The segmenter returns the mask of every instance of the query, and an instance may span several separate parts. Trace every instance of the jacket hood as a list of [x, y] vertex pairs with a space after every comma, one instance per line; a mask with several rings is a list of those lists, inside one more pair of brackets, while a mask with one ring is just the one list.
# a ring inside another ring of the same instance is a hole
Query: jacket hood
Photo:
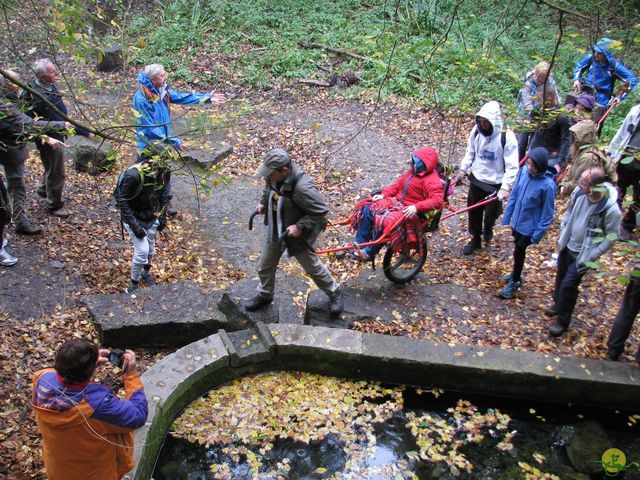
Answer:
[[412, 154], [422, 161], [426, 167], [424, 171], [419, 173], [419, 175], [426, 175], [430, 173], [435, 170], [438, 164], [439, 157], [437, 152], [433, 149], [429, 148], [424, 148], [416, 150]]
[[139, 83], [145, 87], [149, 88], [152, 92], [157, 93], [159, 93], [157, 89], [154, 86], [149, 78], [142, 71], [138, 73], [137, 78], [138, 83]]
[[476, 121], [478, 117], [484, 118], [490, 122], [493, 128], [493, 132], [490, 135], [493, 136], [500, 133], [502, 129], [501, 110], [500, 104], [496, 101], [489, 101], [478, 111], [476, 115]]
[[603, 37], [596, 42], [592, 47], [593, 51], [600, 53], [604, 53], [606, 57], [608, 62], [611, 62], [613, 55], [609, 48], [610, 44], [613, 42], [611, 38]]
[[536, 147], [527, 152], [527, 156], [531, 159], [535, 166], [538, 173], [541, 173], [546, 171], [548, 167], [548, 162], [549, 154], [546, 148], [542, 147]]
[[594, 144], [597, 143], [597, 131], [595, 123], [591, 120], [583, 120], [574, 125], [569, 130], [574, 133], [575, 142], [578, 146]]

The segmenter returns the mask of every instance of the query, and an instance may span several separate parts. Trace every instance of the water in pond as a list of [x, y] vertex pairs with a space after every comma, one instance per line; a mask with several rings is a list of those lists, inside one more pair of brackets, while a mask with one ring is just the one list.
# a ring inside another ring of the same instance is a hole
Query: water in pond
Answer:
[[[155, 480], [236, 479], [366, 479], [377, 480], [426, 479], [480, 479], [487, 480], [532, 479], [592, 480], [606, 478], [640, 480], [640, 437], [640, 417], [633, 412], [606, 411], [474, 396], [453, 392], [381, 385], [374, 382], [359, 382], [307, 374], [281, 372], [245, 377], [215, 390], [192, 404], [174, 424], [164, 444], [153, 476]], [[625, 453], [610, 470], [615, 476], [606, 476], [601, 461], [604, 451], [615, 447]], [[629, 468], [621, 472], [622, 463]]]

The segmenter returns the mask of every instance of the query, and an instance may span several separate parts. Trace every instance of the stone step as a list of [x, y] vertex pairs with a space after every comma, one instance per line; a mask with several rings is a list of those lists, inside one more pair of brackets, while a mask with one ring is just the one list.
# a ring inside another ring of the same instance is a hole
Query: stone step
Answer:
[[276, 343], [267, 326], [263, 322], [258, 322], [255, 326], [250, 329], [228, 333], [224, 330], [220, 330], [218, 334], [228, 352], [230, 360], [230, 364], [233, 368], [252, 363], [259, 363], [270, 360], [275, 356]]
[[186, 281], [169, 284], [162, 284], [138, 290], [135, 294], [92, 295], [82, 298], [99, 333], [101, 342], [104, 346], [129, 348], [142, 347], [164, 347], [173, 348], [185, 345], [215, 333], [220, 329], [231, 331], [246, 329], [254, 323], [239, 311], [219, 306], [224, 295], [219, 292], [204, 292], [193, 282]]

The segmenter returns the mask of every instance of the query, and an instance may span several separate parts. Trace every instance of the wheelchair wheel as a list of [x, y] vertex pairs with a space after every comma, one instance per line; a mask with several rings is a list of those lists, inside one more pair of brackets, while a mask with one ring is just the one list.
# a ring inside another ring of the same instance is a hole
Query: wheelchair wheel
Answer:
[[395, 251], [388, 246], [383, 259], [383, 270], [386, 277], [391, 281], [397, 284], [405, 284], [412, 280], [422, 269], [426, 261], [427, 255], [427, 242], [423, 239], [423, 251], [421, 256], [417, 248], [413, 247], [408, 247]]

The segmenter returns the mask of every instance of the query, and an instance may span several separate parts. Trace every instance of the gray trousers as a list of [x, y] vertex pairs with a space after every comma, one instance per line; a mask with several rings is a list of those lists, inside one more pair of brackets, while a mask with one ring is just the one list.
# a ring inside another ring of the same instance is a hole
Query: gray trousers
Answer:
[[[278, 242], [270, 242], [266, 237], [262, 246], [262, 250], [258, 269], [258, 273], [260, 280], [260, 284], [257, 288], [260, 295], [271, 298], [274, 296], [276, 271], [281, 257], [284, 252], [280, 251]], [[321, 261], [319, 257], [312, 251], [306, 249], [294, 256], [309, 277], [310, 276], [317, 286], [321, 290], [328, 294], [336, 291], [338, 286], [328, 269]]]
[[146, 236], [140, 239], [133, 232], [130, 226], [126, 223], [123, 223], [133, 242], [134, 251], [131, 266], [131, 279], [135, 281], [139, 281], [143, 270], [144, 265], [151, 264], [153, 256], [155, 252], [155, 241], [159, 224], [159, 220], [156, 220], [149, 228], [145, 228]]
[[47, 209], [50, 211], [58, 210], [64, 206], [64, 202], [62, 199], [62, 194], [65, 181], [65, 175], [64, 152], [62, 146], [51, 146], [47, 144], [41, 144], [36, 142], [44, 169], [42, 181], [38, 188], [38, 193], [47, 199]]
[[10, 147], [4, 152], [0, 152], [0, 163], [4, 167], [9, 197], [11, 205], [13, 223], [15, 224], [29, 219], [25, 209], [26, 187], [24, 178], [25, 168], [25, 160], [28, 154], [25, 146], [20, 147]]

